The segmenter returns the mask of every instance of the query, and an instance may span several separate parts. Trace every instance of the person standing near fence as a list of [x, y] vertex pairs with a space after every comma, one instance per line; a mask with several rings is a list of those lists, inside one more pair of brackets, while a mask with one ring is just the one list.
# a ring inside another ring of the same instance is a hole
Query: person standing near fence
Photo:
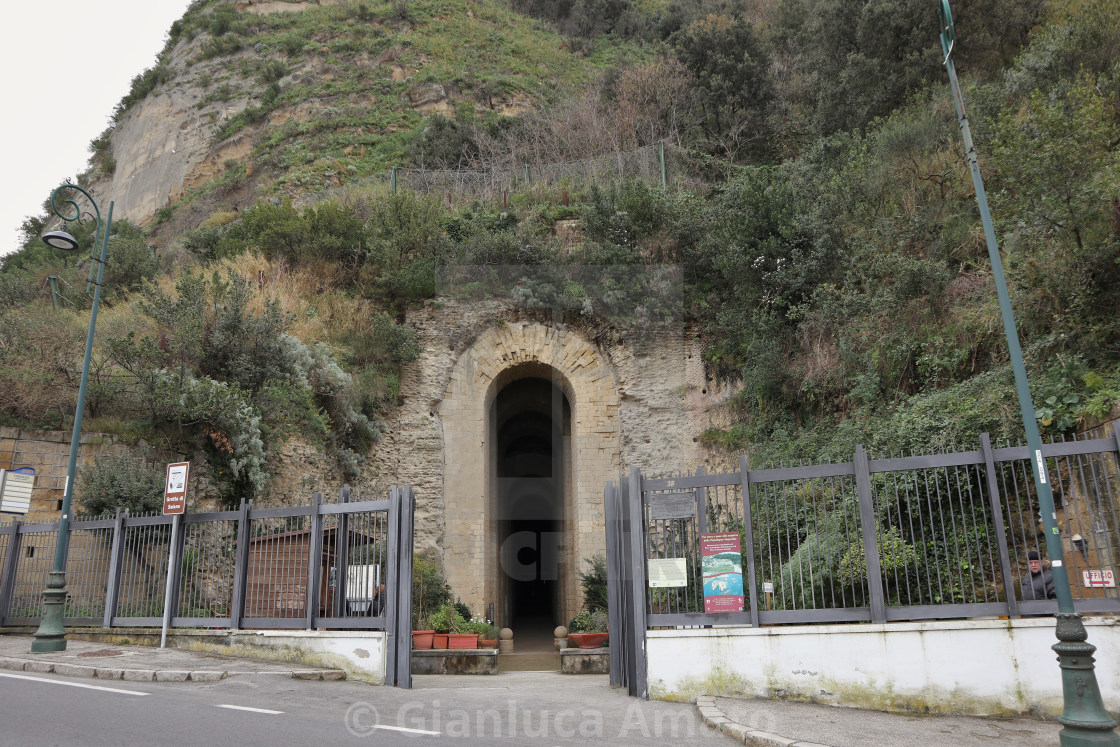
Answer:
[[1023, 600], [1032, 600], [1055, 599], [1056, 595], [1052, 573], [1049, 568], [1044, 568], [1038, 551], [1030, 551], [1027, 555], [1029, 571], [1029, 575], [1022, 578], [1020, 582]]

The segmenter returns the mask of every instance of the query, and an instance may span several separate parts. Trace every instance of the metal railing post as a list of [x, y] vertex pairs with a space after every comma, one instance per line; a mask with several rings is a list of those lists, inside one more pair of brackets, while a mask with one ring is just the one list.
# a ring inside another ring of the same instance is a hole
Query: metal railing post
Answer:
[[0, 624], [4, 624], [8, 615], [11, 597], [14, 586], [19, 558], [21, 517], [17, 517], [11, 526], [11, 532], [4, 559], [3, 573], [0, 577]]
[[624, 619], [621, 583], [622, 577], [619, 559], [620, 549], [621, 524], [618, 512], [618, 492], [613, 483], [609, 481], [604, 490], [604, 513], [606, 534], [608, 603], [608, 629], [613, 640], [608, 648], [610, 656], [609, 679], [611, 687], [617, 687], [626, 684], [623, 675], [624, 660], [622, 656], [624, 645], [623, 638], [626, 633]]
[[646, 524], [643, 506], [642, 479], [639, 468], [633, 467], [629, 476], [629, 498], [628, 515], [630, 528], [631, 578], [630, 594], [633, 611], [633, 641], [634, 661], [632, 667], [633, 678], [629, 690], [631, 694], [644, 700], [648, 699], [648, 678], [646, 650], [647, 606], [645, 540]]
[[[384, 626], [385, 638], [386, 671], [385, 685], [396, 686], [398, 679], [397, 637], [404, 633], [399, 629], [399, 605], [402, 591], [400, 580], [400, 555], [402, 550], [400, 540], [401, 512], [401, 498], [399, 489], [394, 485], [390, 491], [390, 507], [387, 534], [387, 555], [386, 592], [389, 596], [383, 611], [385, 622]], [[411, 630], [408, 631], [411, 645]]]
[[1018, 601], [1015, 595], [1010, 557], [1002, 511], [1002, 503], [1000, 498], [993, 451], [988, 433], [980, 433], [981, 449], [985, 464], [985, 469], [993, 527], [995, 533], [1000, 560], [1000, 565], [1009, 617], [1019, 617]]
[[415, 497], [411, 486], [405, 486], [400, 492], [399, 509], [400, 513], [398, 551], [399, 561], [397, 608], [394, 619], [397, 633], [396, 648], [396, 664], [395, 685], [404, 689], [412, 689], [411, 666], [411, 623]]
[[111, 628], [113, 618], [116, 614], [120, 592], [122, 565], [122, 556], [124, 548], [124, 520], [128, 515], [128, 511], [117, 508], [115, 513], [113, 531], [110, 549], [110, 560], [106, 588], [106, 593], [103, 617], [103, 628]]
[[250, 522], [249, 515], [252, 505], [252, 500], [242, 503], [239, 510], [238, 527], [233, 587], [230, 612], [230, 630], [240, 630], [245, 604], [249, 556], [250, 532]]
[[[334, 597], [332, 603], [332, 614], [337, 617], [345, 617], [348, 611], [346, 603], [349, 559], [349, 514], [342, 513], [338, 515], [337, 534], [335, 544], [335, 584]], [[341, 504], [349, 504], [351, 495], [350, 485], [344, 485], [340, 490], [339, 500]]]
[[322, 559], [322, 515], [321, 510], [323, 495], [318, 492], [314, 492], [312, 500], [312, 508], [308, 549], [307, 589], [306, 594], [305, 627], [308, 631], [312, 630], [318, 612]]
[[749, 604], [750, 624], [756, 628], [760, 626], [760, 609], [758, 597], [756, 560], [754, 550], [753, 524], [749, 485], [750, 484], [748, 459], [744, 454], [740, 459], [740, 469], [741, 495], [743, 503], [744, 537], [744, 547], [740, 550], [747, 556], [747, 579]]
[[867, 454], [863, 446], [858, 444], [854, 457], [854, 465], [859, 501], [862, 537], [864, 549], [872, 623], [886, 623], [886, 609], [878, 542], [877, 523], [874, 509], [873, 496], [870, 480], [869, 462]]

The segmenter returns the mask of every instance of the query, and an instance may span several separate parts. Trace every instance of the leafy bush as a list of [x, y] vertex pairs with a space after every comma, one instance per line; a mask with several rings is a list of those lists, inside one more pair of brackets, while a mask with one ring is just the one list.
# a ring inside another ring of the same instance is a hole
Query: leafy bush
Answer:
[[588, 566], [587, 570], [578, 572], [583, 595], [584, 606], [589, 609], [608, 609], [609, 599], [606, 560], [605, 556], [600, 553], [584, 560]]
[[431, 617], [437, 610], [450, 603], [452, 598], [451, 591], [434, 558], [425, 554], [415, 554], [413, 568], [412, 605], [412, 629], [428, 629], [423, 627], [431, 624]]
[[131, 514], [147, 513], [159, 511], [163, 505], [164, 473], [159, 466], [141, 459], [119, 455], [102, 455], [91, 464], [80, 469], [75, 482], [76, 498], [86, 516], [97, 516], [113, 512], [117, 509], [128, 510]]
[[578, 613], [575, 617], [570, 620], [568, 627], [570, 633], [584, 633], [607, 632], [608, 628], [608, 616], [606, 610], [602, 609], [584, 609]]
[[453, 603], [448, 602], [441, 605], [427, 617], [429, 622], [437, 633], [456, 633], [469, 632], [462, 629], [467, 625], [467, 620]]

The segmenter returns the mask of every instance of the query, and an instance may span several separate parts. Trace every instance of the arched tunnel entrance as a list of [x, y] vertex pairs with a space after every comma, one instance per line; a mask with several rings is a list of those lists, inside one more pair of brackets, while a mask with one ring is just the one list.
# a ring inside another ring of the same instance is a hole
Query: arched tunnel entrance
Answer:
[[518, 632], [518, 638], [541, 636], [551, 642], [552, 628], [562, 623], [563, 601], [571, 580], [564, 577], [569, 570], [566, 524], [566, 509], [570, 467], [571, 409], [567, 398], [556, 384], [544, 378], [530, 377], [513, 380], [497, 393], [492, 408], [493, 457], [491, 464], [495, 523], [494, 534], [500, 548], [499, 595], [498, 617]]

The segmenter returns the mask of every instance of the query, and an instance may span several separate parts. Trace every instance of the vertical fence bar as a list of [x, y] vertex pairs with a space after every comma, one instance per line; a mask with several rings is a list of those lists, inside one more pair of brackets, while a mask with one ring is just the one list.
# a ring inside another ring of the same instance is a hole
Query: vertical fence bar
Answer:
[[994, 531], [996, 535], [1004, 591], [1010, 617], [1017, 617], [1019, 613], [1012, 573], [1008, 546], [993, 452], [988, 432], [980, 434], [981, 449], [985, 464], [985, 471]]
[[[349, 514], [343, 512], [337, 516], [335, 547], [335, 579], [333, 607], [333, 616], [340, 617], [347, 615], [347, 606], [346, 601], [348, 593], [347, 589], [349, 558]], [[339, 499], [340, 504], [350, 504], [351, 490], [348, 484], [341, 487]]]
[[744, 546], [741, 551], [747, 556], [747, 581], [749, 592], [749, 613], [751, 626], [756, 628], [760, 626], [760, 613], [757, 584], [757, 572], [754, 548], [753, 518], [750, 502], [750, 475], [747, 457], [743, 454], [740, 458], [740, 478], [743, 520], [744, 524]]
[[4, 623], [9, 614], [9, 610], [12, 593], [15, 583], [20, 546], [20, 532], [21, 518], [17, 516], [10, 526], [11, 531], [6, 549], [2, 576], [0, 574], [0, 624]]
[[318, 615], [319, 599], [320, 575], [322, 564], [322, 548], [323, 544], [321, 507], [323, 496], [320, 492], [314, 492], [312, 500], [312, 509], [309, 539], [306, 597], [307, 601], [304, 613], [305, 628], [310, 632]]
[[606, 527], [607, 573], [608, 597], [608, 629], [613, 639], [608, 648], [610, 660], [609, 679], [611, 687], [618, 687], [625, 684], [623, 677], [623, 660], [621, 655], [625, 631], [620, 584], [619, 546], [620, 524], [617, 507], [618, 495], [613, 482], [608, 482], [604, 492], [604, 515]]
[[647, 626], [646, 601], [647, 595], [645, 566], [644, 541], [648, 528], [644, 508], [641, 473], [638, 468], [633, 467], [629, 477], [629, 504], [627, 508], [630, 528], [631, 577], [631, 601], [634, 625], [632, 632], [634, 657], [632, 670], [634, 677], [630, 684], [630, 694], [645, 700], [648, 699], [648, 693], [646, 651], [646, 632]]
[[249, 555], [250, 527], [249, 513], [252, 503], [242, 501], [239, 511], [237, 537], [236, 544], [233, 589], [230, 612], [230, 630], [238, 630], [241, 626], [241, 621], [244, 613]]
[[876, 519], [874, 509], [868, 457], [863, 445], [858, 445], [854, 457], [854, 462], [860, 510], [861, 528], [864, 545], [868, 590], [870, 599], [872, 623], [886, 623], [885, 599], [879, 552]]

